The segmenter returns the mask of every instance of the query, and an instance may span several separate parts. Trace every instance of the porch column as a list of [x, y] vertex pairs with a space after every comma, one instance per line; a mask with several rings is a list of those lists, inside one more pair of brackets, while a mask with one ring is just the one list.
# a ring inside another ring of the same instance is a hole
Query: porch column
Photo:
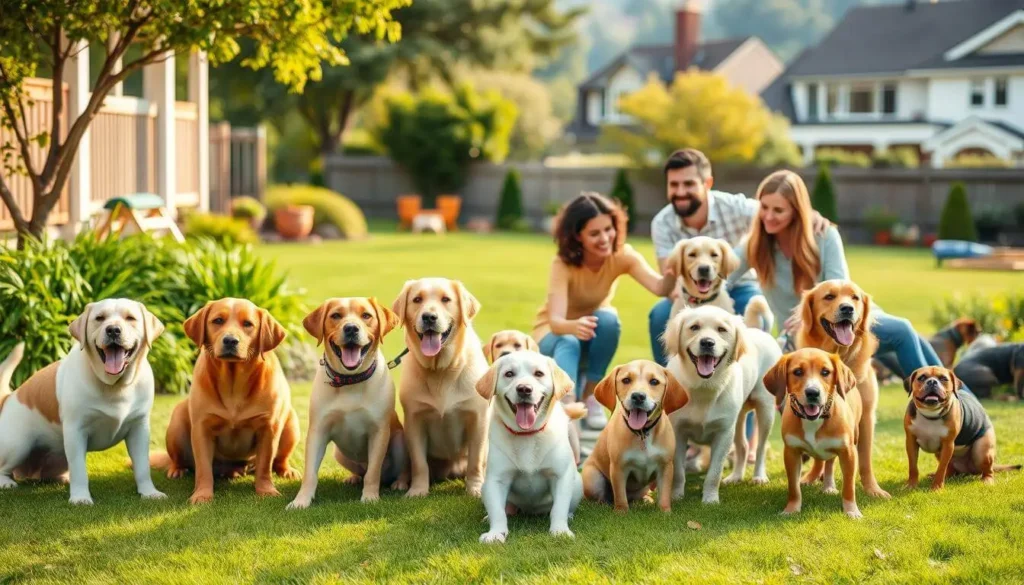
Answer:
[[144, 96], [146, 100], [157, 105], [156, 136], [156, 192], [164, 199], [168, 211], [173, 217], [177, 216], [176, 196], [175, 127], [175, 56], [171, 53], [164, 60], [152, 64], [144, 68]]
[[[83, 134], [74, 160], [68, 183], [69, 203], [69, 219], [63, 230], [65, 237], [71, 238], [78, 234], [90, 219], [92, 209], [91, 200], [91, 133], [88, 127]], [[75, 46], [71, 52], [65, 67], [63, 80], [54, 80], [54, 83], [68, 83], [67, 124], [69, 128], [85, 112], [90, 98], [89, 46], [85, 41], [75, 41]], [[70, 42], [62, 39], [63, 43]]]
[[803, 154], [804, 164], [808, 166], [812, 165], [814, 161], [815, 152], [816, 148], [816, 144], [812, 142], [805, 142], [800, 144]]
[[[112, 30], [108, 36], [107, 49], [108, 54], [112, 51], [114, 46], [120, 41], [120, 31]], [[123, 96], [123, 82], [117, 82], [108, 94], [112, 96]], [[111, 72], [112, 76], [122, 71], [122, 59], [118, 58], [114, 63]]]
[[188, 85], [189, 101], [197, 104], [197, 143], [195, 151], [198, 157], [198, 175], [199, 209], [204, 212], [210, 212], [210, 159], [208, 81], [208, 61], [206, 53], [201, 51], [193, 51], [189, 58]]

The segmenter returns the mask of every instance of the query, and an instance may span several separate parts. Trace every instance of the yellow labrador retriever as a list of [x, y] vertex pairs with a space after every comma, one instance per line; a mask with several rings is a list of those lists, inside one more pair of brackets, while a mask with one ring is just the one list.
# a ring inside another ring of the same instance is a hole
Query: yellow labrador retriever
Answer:
[[726, 278], [739, 267], [739, 259], [725, 240], [701, 236], [680, 240], [669, 257], [669, 261], [682, 281], [681, 293], [674, 302], [671, 311], [672, 317], [684, 308], [701, 306], [706, 304], [719, 307], [730, 313], [734, 313], [734, 303], [724, 286]]
[[405, 330], [405, 341], [414, 359], [406, 361], [399, 385], [399, 397], [405, 416], [405, 432], [411, 467], [411, 484], [406, 494], [409, 498], [428, 494], [430, 481], [465, 476], [467, 494], [480, 497], [487, 447], [487, 433], [491, 404], [476, 392], [476, 383], [488, 369], [481, 342], [471, 323], [481, 305], [461, 282], [442, 278], [424, 278], [406, 282], [393, 307]]

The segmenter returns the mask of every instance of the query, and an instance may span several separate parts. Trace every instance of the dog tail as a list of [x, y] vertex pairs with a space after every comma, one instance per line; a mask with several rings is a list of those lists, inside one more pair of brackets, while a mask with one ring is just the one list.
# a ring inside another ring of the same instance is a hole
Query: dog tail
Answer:
[[157, 452], [152, 452], [149, 459], [151, 468], [158, 469], [167, 469], [171, 464], [171, 459], [168, 453], [164, 451]]
[[756, 295], [747, 304], [744, 314], [744, 322], [747, 327], [758, 329], [770, 334], [774, 326], [774, 316], [767, 302], [766, 298], [762, 295]]
[[563, 405], [564, 410], [571, 420], [576, 420], [581, 419], [587, 415], [587, 409], [584, 403], [577, 402]]
[[10, 382], [17, 367], [23, 358], [24, 354], [25, 342], [19, 342], [0, 365], [0, 396], [4, 396], [11, 393]]
[[1023, 466], [1020, 464], [1013, 465], [993, 465], [993, 472], [1003, 472], [1008, 471], [1021, 470]]

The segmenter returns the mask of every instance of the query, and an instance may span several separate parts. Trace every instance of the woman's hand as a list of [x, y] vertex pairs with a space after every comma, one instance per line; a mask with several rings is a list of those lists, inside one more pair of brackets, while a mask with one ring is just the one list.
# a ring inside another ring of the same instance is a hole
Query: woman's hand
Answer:
[[792, 335], [796, 335], [798, 329], [799, 329], [801, 322], [800, 318], [796, 315], [792, 315], [783, 323], [782, 330]]
[[593, 316], [585, 316], [577, 319], [572, 322], [574, 327], [573, 334], [575, 337], [582, 341], [588, 341], [594, 338], [597, 324], [597, 318]]
[[666, 265], [663, 271], [662, 285], [663, 295], [661, 296], [671, 297], [676, 290], [676, 285], [678, 276], [673, 265]]

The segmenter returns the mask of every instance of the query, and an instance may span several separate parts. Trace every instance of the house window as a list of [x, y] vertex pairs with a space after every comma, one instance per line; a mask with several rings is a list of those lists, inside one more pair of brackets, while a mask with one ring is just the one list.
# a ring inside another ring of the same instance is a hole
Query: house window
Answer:
[[836, 114], [839, 109], [839, 93], [838, 86], [834, 85], [829, 85], [827, 88], [827, 113], [831, 116]]
[[1008, 86], [1008, 82], [1007, 78], [997, 78], [995, 81], [995, 85], [994, 104], [997, 106], [1006, 106], [1008, 102], [1008, 96], [1007, 92]]
[[808, 93], [808, 119], [815, 120], [819, 118], [818, 96], [818, 85], [814, 83], [809, 84], [807, 89]]
[[970, 104], [973, 106], [984, 106], [985, 100], [985, 89], [983, 80], [974, 80], [971, 82], [970, 93]]
[[862, 114], [871, 113], [875, 112], [874, 103], [875, 96], [874, 87], [870, 85], [856, 85], [851, 87], [849, 97], [849, 112], [855, 114]]
[[882, 114], [896, 114], [896, 84], [886, 84], [882, 86]]

